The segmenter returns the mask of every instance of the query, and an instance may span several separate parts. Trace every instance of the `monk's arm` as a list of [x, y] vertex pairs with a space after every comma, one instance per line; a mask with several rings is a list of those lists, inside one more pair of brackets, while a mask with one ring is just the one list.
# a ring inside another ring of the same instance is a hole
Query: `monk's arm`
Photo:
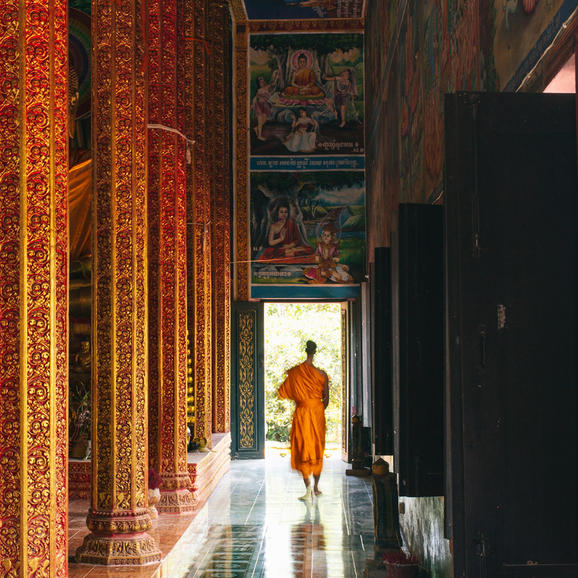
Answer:
[[326, 409], [329, 403], [329, 395], [328, 378], [326, 373], [324, 376], [323, 397], [324, 408]]
[[288, 379], [286, 379], [279, 389], [278, 392], [278, 396], [283, 399], [290, 399], [290, 396], [288, 390], [289, 385], [288, 384]]

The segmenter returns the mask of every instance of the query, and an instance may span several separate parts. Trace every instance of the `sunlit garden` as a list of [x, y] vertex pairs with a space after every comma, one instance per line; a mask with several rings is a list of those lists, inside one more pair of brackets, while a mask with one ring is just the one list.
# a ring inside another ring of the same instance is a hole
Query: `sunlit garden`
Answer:
[[308, 339], [317, 342], [318, 349], [314, 359], [314, 365], [326, 371], [329, 377], [330, 402], [326, 412], [326, 421], [327, 427], [326, 440], [327, 444], [339, 444], [341, 433], [341, 406], [343, 361], [342, 356], [341, 307], [340, 303], [271, 303], [265, 305], [265, 399], [266, 439], [269, 443], [277, 441], [281, 447], [288, 442], [294, 404], [291, 400], [278, 399], [277, 390], [285, 379], [287, 370], [305, 360], [305, 344]]

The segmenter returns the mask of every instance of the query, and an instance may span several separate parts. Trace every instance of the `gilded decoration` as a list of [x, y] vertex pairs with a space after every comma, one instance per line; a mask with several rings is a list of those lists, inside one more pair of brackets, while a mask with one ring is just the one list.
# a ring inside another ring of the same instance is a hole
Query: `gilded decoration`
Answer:
[[249, 130], [248, 122], [249, 116], [248, 63], [248, 26], [244, 23], [239, 23], [235, 25], [234, 44], [234, 82], [235, 88], [234, 139], [234, 148], [236, 152], [235, 165], [235, 201], [234, 205], [235, 225], [235, 267], [236, 275], [235, 300], [244, 301], [249, 300], [249, 283], [250, 269], [248, 261], [250, 253], [249, 236]]
[[[77, 551], [77, 562], [104, 564], [140, 564], [160, 558], [160, 552], [151, 538], [139, 528], [150, 525], [146, 496], [147, 482], [146, 460], [148, 432], [145, 412], [148, 382], [147, 335], [147, 272], [146, 155], [147, 145], [144, 35], [146, 11], [141, 0], [97, 0], [92, 4], [93, 30], [93, 152], [95, 163], [95, 196], [93, 204], [93, 295], [92, 324], [95, 359], [92, 378], [93, 419], [92, 500], [87, 523], [90, 529], [98, 524], [98, 535], [90, 534]], [[128, 524], [127, 532], [139, 535], [132, 537], [113, 537], [119, 525]]]
[[210, 107], [214, 112], [212, 116], [213, 124], [211, 131], [213, 135], [213, 168], [211, 204], [211, 221], [216, 225], [211, 228], [213, 239], [212, 245], [213, 301], [212, 305], [213, 349], [213, 432], [227, 432], [230, 428], [230, 306], [231, 293], [230, 272], [230, 142], [229, 138], [230, 126], [228, 114], [231, 83], [227, 69], [231, 55], [229, 35], [229, 12], [225, 2], [212, 2], [209, 19], [212, 61], [214, 70], [211, 76]]
[[211, 56], [207, 39], [208, 0], [195, 0], [185, 12], [185, 29], [193, 31], [192, 36], [186, 36], [186, 61], [191, 73], [187, 87], [187, 132], [195, 140], [187, 182], [188, 214], [188, 245], [192, 249], [188, 251], [189, 315], [189, 330], [191, 337], [195, 391], [195, 417], [193, 437], [207, 440], [210, 444], [212, 429], [211, 419], [212, 415], [211, 334], [211, 219], [210, 186], [211, 178], [209, 158], [212, 144], [207, 111], [210, 104], [208, 97], [208, 80], [212, 67]]
[[141, 508], [134, 511], [119, 510], [115, 511], [99, 511], [91, 509], [87, 520], [87, 524], [90, 530], [94, 532], [107, 532], [123, 534], [146, 532], [152, 528], [152, 522], [149, 515], [148, 508]]
[[158, 548], [153, 538], [145, 534], [144, 537], [134, 538], [107, 538], [91, 535], [86, 537], [82, 547], [83, 551], [82, 559], [77, 561], [87, 564], [123, 566], [143, 565], [153, 563], [160, 559]]
[[193, 512], [196, 508], [196, 502], [189, 489], [180, 489], [176, 491], [166, 492], [161, 492], [160, 501], [157, 507], [160, 512], [175, 514], [180, 514], [184, 512]]
[[[151, 432], [150, 440], [150, 461], [160, 472], [165, 490], [179, 491], [180, 512], [193, 510], [192, 499], [186, 485], [178, 485], [186, 476], [187, 451], [186, 442], [187, 417], [186, 396], [187, 361], [186, 272], [186, 150], [189, 141], [182, 130], [182, 108], [179, 94], [177, 62], [183, 43], [178, 40], [183, 37], [182, 27], [178, 25], [178, 6], [176, 0], [164, 1], [157, 0], [149, 3], [148, 56], [149, 91], [149, 195], [148, 199], [149, 229], [149, 392], [151, 403], [149, 411]], [[162, 499], [158, 510], [164, 510]]]
[[255, 448], [257, 444], [255, 428], [255, 409], [256, 387], [255, 380], [255, 336], [256, 326], [255, 311], [248, 312], [239, 312], [238, 346], [239, 351], [239, 446], [244, 449]]
[[67, 497], [67, 322], [68, 294], [67, 174], [68, 61], [67, 42], [67, 4], [61, 0], [41, 2], [6, 0], [0, 4], [2, 31], [0, 38], [0, 64], [2, 72], [0, 111], [0, 316], [3, 325], [0, 334], [0, 466], [3, 481], [0, 490], [0, 546], [3, 576], [62, 576], [66, 575]]
[[230, 0], [231, 11], [233, 19], [236, 22], [245, 21], [247, 18], [247, 14], [245, 6], [243, 0]]

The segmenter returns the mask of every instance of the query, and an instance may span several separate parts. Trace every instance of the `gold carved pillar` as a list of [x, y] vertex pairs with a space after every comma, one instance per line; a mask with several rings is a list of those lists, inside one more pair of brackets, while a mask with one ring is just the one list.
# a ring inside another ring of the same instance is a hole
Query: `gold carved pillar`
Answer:
[[212, 338], [213, 412], [212, 419], [214, 432], [224, 433], [230, 431], [230, 316], [231, 284], [230, 261], [230, 161], [230, 128], [229, 116], [232, 102], [230, 94], [231, 84], [229, 65], [231, 57], [230, 20], [227, 3], [223, 1], [215, 1], [210, 3], [209, 26], [209, 36], [212, 40], [211, 47], [213, 72], [210, 76], [211, 81], [210, 92], [212, 126], [210, 132], [214, 137], [212, 148], [213, 158], [211, 204], [212, 238], [212, 271], [213, 289], [212, 312]]
[[248, 301], [250, 297], [250, 275], [251, 269], [249, 261], [251, 255], [249, 225], [250, 221], [249, 212], [249, 104], [248, 65], [249, 25], [240, 0], [233, 0], [232, 5], [235, 24], [234, 33], [234, 73], [235, 84], [234, 97], [235, 101], [234, 126], [235, 175], [234, 212], [234, 234], [235, 275], [234, 299], [238, 301]]
[[140, 565], [160, 560], [160, 552], [154, 540], [147, 532], [152, 525], [147, 506], [147, 298], [146, 151], [147, 143], [144, 33], [146, 14], [144, 0], [94, 0], [92, 4], [93, 34], [92, 80], [94, 177], [93, 214], [93, 290], [92, 319], [94, 354], [92, 370], [92, 492], [87, 524], [91, 532], [76, 553], [77, 562], [110, 565]]
[[213, 114], [209, 97], [209, 77], [212, 71], [210, 45], [207, 34], [208, 30], [209, 5], [213, 0], [193, 0], [186, 3], [185, 22], [186, 38], [186, 67], [185, 71], [186, 109], [186, 124], [187, 132], [195, 142], [192, 151], [192, 163], [188, 166], [187, 193], [187, 239], [188, 317], [190, 344], [193, 360], [193, 375], [195, 391], [195, 417], [193, 437], [206, 439], [207, 446], [211, 448], [212, 424], [212, 392], [211, 279], [211, 177], [212, 139], [210, 118]]
[[67, 458], [68, 452], [67, 329], [68, 307], [67, 158], [68, 72], [66, 0], [3, 0], [0, 4], [0, 471], [0, 575], [9, 577], [30, 576], [65, 576], [67, 572]]
[[187, 400], [186, 395], [187, 359], [186, 228], [186, 151], [190, 145], [184, 134], [184, 118], [179, 89], [177, 65], [184, 41], [177, 0], [149, 0], [148, 9], [149, 148], [148, 198], [149, 234], [149, 367], [150, 463], [162, 477], [161, 498], [157, 508], [160, 512], [185, 513], [194, 511], [187, 464]]

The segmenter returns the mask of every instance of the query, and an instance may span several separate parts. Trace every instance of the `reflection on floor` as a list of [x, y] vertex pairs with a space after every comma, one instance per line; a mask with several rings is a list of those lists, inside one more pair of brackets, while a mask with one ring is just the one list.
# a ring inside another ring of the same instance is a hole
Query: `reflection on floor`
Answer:
[[[163, 563], [140, 568], [101, 568], [71, 564], [68, 576], [97, 578], [124, 575], [136, 578], [257, 577], [287, 578], [292, 577], [342, 577], [353, 578], [363, 576], [365, 560], [374, 556], [373, 537], [372, 492], [370, 479], [345, 476], [347, 465], [332, 451], [326, 459], [320, 485], [324, 494], [310, 503], [298, 501], [304, 490], [301, 477], [290, 469], [289, 454], [272, 453], [266, 460], [235, 460], [205, 505], [194, 518], [165, 515], [159, 517], [151, 531], [163, 553]], [[71, 502], [71, 523], [70, 552], [74, 552], [87, 531], [84, 518], [88, 502]]]
[[366, 559], [373, 556], [373, 528], [371, 486], [369, 480], [345, 476], [346, 465], [337, 456], [326, 459], [320, 486], [324, 494], [310, 503], [298, 501], [298, 497], [303, 494], [303, 486], [299, 475], [289, 470], [289, 457], [273, 456], [265, 460], [233, 461], [229, 472], [222, 481], [177, 546], [179, 553], [172, 551], [170, 558], [179, 558], [166, 576], [181, 576], [189, 578], [205, 576], [218, 577], [362, 577]]

